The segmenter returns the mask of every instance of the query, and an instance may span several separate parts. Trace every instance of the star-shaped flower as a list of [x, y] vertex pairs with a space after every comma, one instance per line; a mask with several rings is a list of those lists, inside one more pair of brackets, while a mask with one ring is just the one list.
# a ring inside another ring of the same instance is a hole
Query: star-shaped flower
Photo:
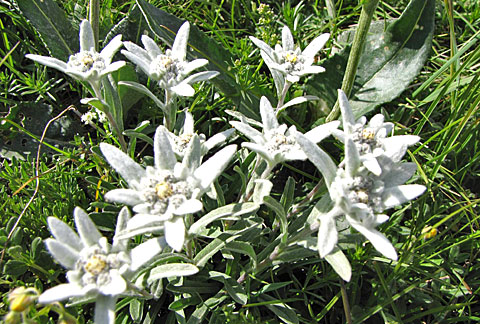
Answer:
[[405, 154], [408, 147], [415, 144], [420, 140], [420, 136], [410, 135], [387, 136], [393, 132], [393, 124], [388, 122], [384, 122], [384, 117], [381, 113], [376, 115], [367, 123], [367, 119], [363, 116], [356, 121], [345, 94], [341, 89], [338, 92], [344, 131], [338, 130], [333, 130], [333, 135], [338, 138], [344, 143], [347, 135], [353, 140], [359, 152], [362, 163], [368, 170], [377, 175], [380, 175], [381, 167], [377, 160], [378, 157], [384, 155], [390, 158], [395, 162], [399, 162]]
[[[268, 164], [271, 169], [277, 164], [289, 160], [305, 160], [307, 157], [300, 146], [299, 146], [295, 137], [296, 129], [294, 125], [289, 128], [284, 124], [280, 125], [278, 121], [274, 110], [270, 103], [266, 97], [262, 97], [260, 103], [260, 111], [262, 119], [263, 129], [263, 133], [253, 128], [245, 121], [232, 121], [229, 123], [253, 142], [245, 142], [241, 145], [259, 154]], [[330, 135], [333, 129], [335, 129], [339, 126], [339, 122], [335, 121], [314, 128], [306, 133], [305, 137], [318, 144], [322, 140]]]
[[283, 74], [283, 82], [287, 81], [291, 83], [297, 83], [301, 77], [306, 74], [314, 74], [326, 71], [322, 66], [313, 65], [316, 55], [323, 47], [328, 40], [330, 35], [327, 33], [321, 35], [314, 39], [303, 51], [298, 47], [295, 46], [292, 34], [288, 27], [284, 26], [282, 30], [282, 45], [277, 44], [274, 50], [264, 42], [252, 36], [250, 38], [255, 45], [260, 48], [262, 57], [272, 73], [277, 87], [277, 92], [283, 90], [283, 84], [276, 84], [279, 82], [278, 73]]
[[121, 35], [118, 35], [109, 42], [99, 54], [95, 49], [95, 42], [92, 28], [88, 20], [83, 20], [80, 25], [80, 52], [70, 56], [67, 63], [55, 58], [31, 54], [27, 54], [26, 57], [47, 66], [57, 69], [78, 80], [89, 82], [95, 89], [99, 89], [99, 84], [102, 77], [119, 69], [125, 65], [124, 61], [111, 62], [114, 55], [122, 45]]
[[377, 159], [380, 169], [378, 176], [363, 165], [358, 146], [347, 132], [345, 136], [345, 158], [338, 169], [328, 155], [302, 134], [297, 133], [297, 140], [307, 156], [323, 175], [329, 191], [330, 197], [335, 206], [327, 213], [323, 214], [319, 217], [318, 244], [317, 248], [321, 257], [328, 255], [336, 245], [338, 237], [335, 221], [336, 217], [344, 215], [349, 224], [367, 238], [377, 250], [385, 256], [393, 260], [397, 260], [397, 255], [393, 246], [383, 234], [376, 230], [376, 226], [388, 220], [388, 216], [382, 213], [386, 210], [416, 198], [424, 192], [426, 188], [422, 185], [404, 185], [405, 182], [411, 178], [416, 170], [416, 165], [412, 163], [403, 163], [397, 162], [387, 155], [379, 155]]
[[[68, 269], [67, 276], [69, 283], [56, 286], [47, 290], [39, 297], [38, 301], [44, 304], [59, 301], [73, 297], [95, 297], [96, 301], [95, 316], [95, 323], [113, 323], [116, 299], [128, 290], [127, 282], [133, 273], [157, 254], [161, 252], [166, 245], [164, 238], [156, 238], [146, 241], [129, 251], [126, 240], [120, 239], [115, 234], [112, 246], [108, 243], [106, 238], [102, 236], [90, 218], [82, 209], [77, 207], [74, 211], [74, 217], [78, 235], [70, 227], [55, 217], [48, 217], [48, 225], [54, 237], [46, 240], [47, 249], [61, 265]], [[129, 209], [123, 208], [120, 213], [117, 221], [116, 234], [123, 231], [130, 217]]]
[[219, 74], [215, 71], [206, 71], [187, 76], [193, 71], [208, 64], [208, 60], [204, 59], [196, 59], [190, 62], [186, 62], [187, 44], [190, 27], [189, 23], [185, 22], [179, 29], [173, 44], [172, 49], [163, 53], [157, 44], [150, 37], [143, 35], [141, 39], [145, 49], [131, 42], [124, 42], [124, 46], [128, 49], [121, 51], [128, 59], [134, 63], [152, 79], [158, 82], [160, 87], [171, 91], [180, 96], [193, 96], [194, 90], [189, 84], [210, 79]]
[[168, 132], [163, 126], [159, 126], [154, 136], [154, 167], [148, 165], [145, 169], [134, 161], [127, 155], [115, 147], [105, 143], [100, 144], [101, 150], [108, 162], [128, 183], [130, 189], [115, 189], [107, 193], [104, 197], [108, 200], [133, 206], [133, 211], [137, 214], [130, 220], [122, 237], [129, 237], [154, 231], [163, 231], [167, 242], [172, 248], [178, 251], [182, 249], [185, 239], [185, 230], [184, 215], [200, 211], [203, 206], [199, 199], [209, 188], [211, 184], [223, 171], [236, 151], [236, 145], [227, 146], [218, 152], [205, 162], [201, 164], [201, 147], [198, 135], [193, 135], [182, 161], [178, 163], [168, 137]]
[[[190, 143], [194, 135], [196, 134], [194, 128], [194, 122], [193, 115], [185, 108], [184, 113], [185, 117], [183, 127], [178, 135], [171, 132], [167, 132], [170, 142], [171, 146], [177, 157], [183, 158]], [[201, 156], [204, 156], [208, 151], [214, 147], [222, 144], [233, 134], [234, 130], [233, 128], [224, 131], [216, 134], [207, 140], [204, 134], [199, 134], [198, 136], [200, 141], [201, 149]]]

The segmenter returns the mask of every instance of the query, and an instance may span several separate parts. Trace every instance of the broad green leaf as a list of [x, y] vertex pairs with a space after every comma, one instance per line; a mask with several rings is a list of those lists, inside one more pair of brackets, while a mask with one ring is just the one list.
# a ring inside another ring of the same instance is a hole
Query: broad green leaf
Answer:
[[280, 320], [285, 323], [290, 324], [298, 324], [299, 322], [298, 317], [295, 311], [291, 307], [279, 300], [277, 303], [273, 303], [276, 299], [268, 295], [264, 294], [259, 297], [260, 302], [261, 301], [269, 302], [265, 304], [268, 309], [277, 315]]
[[147, 281], [149, 284], [155, 281], [163, 278], [179, 276], [187, 276], [192, 275], [198, 272], [199, 270], [195, 265], [187, 263], [172, 263], [168, 264], [163, 264], [156, 267], [151, 270], [150, 275]]
[[[4, 128], [12, 131], [7, 135], [2, 135], [0, 142], [0, 157], [9, 158], [15, 157], [21, 159], [30, 153], [33, 157], [37, 153], [39, 141], [48, 122], [58, 114], [53, 113], [53, 108], [49, 105], [38, 103], [31, 103], [25, 102], [12, 106], [7, 116], [1, 122], [5, 121]], [[41, 153], [51, 153], [54, 151], [65, 154], [60, 148], [71, 146], [70, 141], [74, 137], [76, 133], [81, 133], [82, 129], [79, 119], [75, 120], [71, 118], [71, 114], [67, 113], [51, 123], [46, 133], [44, 140], [44, 144], [41, 149]]]
[[338, 275], [344, 280], [348, 282], [351, 278], [352, 271], [351, 266], [348, 260], [344, 254], [340, 249], [336, 248], [334, 248], [334, 249], [331, 253], [326, 256], [325, 255], [325, 260], [329, 263]]
[[52, 0], [16, 0], [17, 3], [22, 13], [32, 24], [38, 32], [50, 53], [53, 57], [66, 61], [70, 55], [79, 52], [79, 42], [78, 34], [67, 19], [64, 11]]
[[142, 35], [149, 30], [149, 28], [144, 18], [142, 13], [136, 4], [130, 11], [127, 16], [118, 23], [110, 30], [105, 38], [104, 44], [106, 44], [117, 35], [122, 34], [122, 41], [130, 41], [140, 45], [141, 37]]
[[286, 243], [288, 232], [288, 226], [286, 214], [283, 205], [273, 198], [269, 196], [265, 196], [263, 200], [266, 205], [274, 212], [275, 218], [278, 222], [280, 225], [282, 236], [281, 242]]
[[226, 249], [235, 252], [243, 254], [249, 256], [253, 263], [252, 268], [256, 268], [257, 261], [257, 257], [255, 252], [251, 244], [246, 242], [236, 241], [234, 241], [227, 244]]
[[204, 230], [207, 225], [216, 220], [226, 217], [235, 217], [249, 213], [253, 212], [259, 208], [258, 204], [249, 202], [245, 203], [236, 203], [230, 204], [226, 206], [220, 207], [210, 212], [191, 225], [188, 231], [190, 235], [198, 235]]
[[139, 322], [142, 319], [143, 315], [143, 304], [144, 304], [143, 300], [140, 300], [136, 298], [134, 298], [130, 301], [129, 310], [131, 319], [135, 322]]
[[[434, 29], [434, 16], [435, 0], [412, 0], [399, 19], [392, 21], [372, 23], [359, 64], [353, 90], [350, 96], [350, 104], [357, 117], [365, 114], [382, 104], [393, 100], [403, 92], [421, 70], [429, 55]], [[337, 89], [340, 89], [350, 49], [350, 45], [341, 52], [336, 54], [322, 64], [326, 72], [314, 76], [307, 84], [307, 94], [319, 96], [326, 107], [332, 109], [337, 99]]]
[[214, 271], [210, 271], [209, 274], [210, 279], [218, 281], [224, 284], [227, 292], [237, 303], [244, 305], [247, 303], [248, 298], [242, 286], [236, 282], [233, 278], [226, 274], [220, 272]]
[[[230, 53], [217, 44], [216, 41], [208, 37], [195, 26], [191, 25], [188, 44], [191, 46], [187, 52], [187, 57], [191, 58], [204, 58], [210, 60], [206, 69], [219, 72], [221, 74], [209, 81], [214, 84], [228, 97], [233, 100], [237, 106], [239, 111], [251, 118], [259, 120], [259, 97], [261, 96], [248, 91], [240, 89], [240, 85], [236, 81], [234, 76], [229, 70], [229, 64], [234, 61]], [[157, 8], [143, 0], [136, 0], [151, 30], [164, 41], [171, 46], [172, 45], [177, 31], [183, 23], [182, 20]]]

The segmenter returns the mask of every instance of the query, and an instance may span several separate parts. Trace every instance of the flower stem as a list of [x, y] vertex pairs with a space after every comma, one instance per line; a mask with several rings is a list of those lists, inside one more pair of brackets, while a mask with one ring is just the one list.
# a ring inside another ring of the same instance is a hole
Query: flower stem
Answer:
[[288, 90], [290, 87], [292, 83], [286, 80], [284, 86], [282, 90], [282, 92], [277, 104], [276, 110], [275, 111], [277, 115], [280, 109], [284, 104], [284, 103]]
[[340, 278], [341, 292], [342, 298], [345, 315], [347, 324], [351, 324], [353, 323], [352, 320], [351, 315], [349, 302], [345, 284], [343, 280], [341, 279]]
[[168, 90], [165, 90], [165, 107], [167, 112], [165, 113], [164, 118], [164, 124], [166, 128], [170, 131], [173, 131], [176, 122], [177, 106], [176, 108], [175, 96], [173, 92]]
[[92, 27], [94, 35], [95, 47], [95, 51], [98, 51], [99, 33], [99, 23], [100, 5], [100, 1], [98, 0], [90, 0], [89, 7], [89, 21]]
[[[342, 84], [342, 89], [349, 98], [353, 86], [359, 62], [364, 46], [373, 15], [380, 0], [365, 0], [361, 12], [357, 29], [354, 38], [351, 50], [349, 56], [345, 73]], [[335, 106], [327, 117], [325, 122], [329, 122], [337, 119], [340, 112], [340, 110], [338, 98]]]

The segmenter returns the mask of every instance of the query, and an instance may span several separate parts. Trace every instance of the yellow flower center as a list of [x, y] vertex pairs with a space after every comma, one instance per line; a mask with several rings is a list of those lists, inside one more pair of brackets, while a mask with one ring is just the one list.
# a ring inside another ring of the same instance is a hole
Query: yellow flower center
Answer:
[[107, 264], [105, 257], [98, 255], [92, 255], [94, 256], [90, 257], [84, 268], [86, 271], [93, 275], [97, 275], [99, 274], [106, 268]]
[[84, 55], [81, 59], [81, 62], [86, 66], [90, 67], [94, 62], [94, 58], [93, 60], [92, 56], [87, 54], [88, 55]]
[[171, 185], [167, 182], [163, 181], [157, 184], [156, 183], [155, 189], [157, 196], [161, 199], [165, 199], [169, 197], [173, 194], [173, 189]]
[[366, 204], [368, 204], [369, 200], [369, 198], [368, 193], [364, 190], [359, 190], [355, 193], [357, 193], [357, 195], [359, 202]]
[[372, 129], [366, 128], [367, 129], [363, 129], [361, 133], [361, 137], [366, 140], [373, 140], [375, 137], [375, 133]]
[[298, 59], [297, 55], [291, 53], [287, 53], [285, 56], [285, 60], [291, 63], [296, 63], [297, 59]]

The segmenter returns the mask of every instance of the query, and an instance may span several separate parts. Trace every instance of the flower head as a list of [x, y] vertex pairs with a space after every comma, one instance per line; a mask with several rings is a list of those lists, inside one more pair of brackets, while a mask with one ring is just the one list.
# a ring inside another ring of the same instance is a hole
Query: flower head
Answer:
[[[260, 111], [262, 119], [263, 129], [263, 133], [253, 128], [245, 121], [232, 121], [229, 123], [253, 142], [245, 142], [241, 145], [257, 153], [265, 159], [272, 169], [277, 164], [289, 160], [305, 160], [307, 157], [300, 146], [299, 146], [295, 137], [296, 129], [294, 125], [289, 128], [284, 124], [280, 125], [276, 117], [275, 111], [266, 97], [262, 97], [260, 103]], [[335, 121], [317, 127], [306, 133], [305, 136], [315, 143], [319, 142], [330, 135], [332, 130], [338, 127], [339, 123]]]
[[[195, 134], [194, 125], [194, 120], [192, 115], [186, 108], [184, 111], [185, 118], [182, 130], [177, 135], [169, 131], [167, 134], [172, 148], [177, 157], [182, 158], [184, 157], [188, 147]], [[198, 136], [200, 141], [201, 149], [201, 156], [203, 156], [211, 149], [216, 146], [223, 144], [233, 133], [235, 129], [228, 129], [228, 130], [218, 133], [213, 136], [207, 140], [204, 134], [199, 134]]]
[[129, 222], [123, 236], [128, 237], [154, 231], [164, 231], [167, 243], [178, 252], [182, 249], [185, 238], [185, 230], [184, 215], [200, 211], [203, 206], [200, 197], [209, 189], [210, 185], [226, 167], [236, 150], [236, 145], [229, 145], [211, 157], [207, 162], [201, 163], [201, 147], [198, 135], [193, 135], [182, 161], [178, 163], [168, 137], [168, 131], [161, 125], [155, 133], [154, 144], [154, 155], [155, 165], [144, 168], [118, 149], [108, 144], [103, 143], [99, 146], [107, 160], [112, 166], [128, 183], [130, 189], [115, 189], [107, 193], [104, 197], [108, 200], [134, 206], [133, 210], [136, 214]]
[[377, 175], [380, 175], [381, 167], [376, 159], [380, 156], [386, 156], [390, 158], [395, 162], [399, 162], [405, 154], [408, 147], [418, 142], [420, 137], [413, 135], [405, 135], [389, 136], [393, 131], [393, 124], [388, 122], [384, 122], [384, 116], [380, 114], [375, 115], [367, 124], [367, 119], [363, 116], [356, 121], [346, 96], [342, 90], [338, 91], [344, 131], [334, 130], [332, 134], [345, 143], [345, 136], [350, 137], [355, 144], [359, 153], [361, 162], [368, 170]]
[[[72, 297], [84, 296], [88, 297], [107, 296], [115, 298], [127, 291], [127, 281], [132, 273], [161, 251], [166, 244], [162, 238], [149, 240], [129, 251], [126, 239], [120, 239], [115, 234], [112, 245], [108, 243], [106, 238], [102, 236], [90, 218], [82, 209], [77, 207], [74, 211], [75, 222], [78, 234], [73, 231], [70, 227], [55, 217], [48, 217], [49, 228], [55, 238], [46, 239], [46, 245], [49, 251], [60, 264], [69, 270], [67, 274], [68, 284], [62, 284], [45, 291], [39, 298], [39, 303], [49, 303], [66, 299]], [[130, 214], [127, 208], [123, 208], [120, 213], [117, 222], [116, 233], [122, 232], [130, 218]]]
[[85, 81], [97, 87], [102, 77], [119, 69], [125, 65], [124, 61], [111, 62], [114, 55], [122, 45], [121, 39], [122, 35], [118, 35], [109, 42], [99, 54], [95, 49], [95, 42], [92, 28], [88, 20], [83, 20], [80, 25], [80, 52], [70, 56], [66, 63], [60, 60], [55, 58], [31, 54], [27, 54], [26, 57], [42, 64], [59, 70], [80, 81]]
[[282, 45], [277, 44], [274, 50], [264, 42], [254, 37], [249, 37], [255, 45], [260, 48], [262, 57], [272, 73], [275, 74], [275, 71], [281, 73], [288, 82], [293, 83], [298, 82], [301, 76], [308, 74], [314, 74], [324, 72], [324, 68], [320, 66], [314, 65], [315, 56], [323, 47], [327, 41], [330, 35], [327, 33], [321, 35], [316, 38], [302, 51], [299, 47], [295, 47], [292, 33], [288, 27], [284, 26], [282, 30]]
[[182, 96], [193, 96], [194, 90], [189, 84], [210, 79], [219, 74], [215, 71], [206, 71], [187, 76], [193, 71], [209, 63], [206, 59], [197, 59], [190, 62], [186, 62], [187, 44], [190, 27], [189, 23], [185, 22], [179, 29], [174, 42], [172, 48], [163, 53], [157, 44], [150, 37], [143, 35], [141, 39], [145, 49], [131, 42], [124, 42], [124, 46], [128, 49], [121, 52], [142, 70], [152, 79], [158, 82], [160, 87], [172, 91], [176, 94]]

